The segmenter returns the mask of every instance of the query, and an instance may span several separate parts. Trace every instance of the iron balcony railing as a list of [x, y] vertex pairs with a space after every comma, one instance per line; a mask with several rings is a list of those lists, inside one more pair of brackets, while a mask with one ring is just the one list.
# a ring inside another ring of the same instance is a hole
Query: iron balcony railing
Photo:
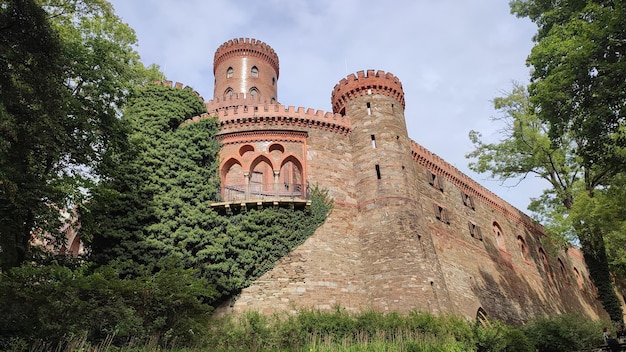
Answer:
[[308, 185], [304, 184], [279, 183], [263, 184], [252, 183], [247, 185], [230, 185], [222, 187], [220, 192], [217, 196], [218, 201], [224, 202], [256, 200], [277, 199], [309, 199], [309, 194]]

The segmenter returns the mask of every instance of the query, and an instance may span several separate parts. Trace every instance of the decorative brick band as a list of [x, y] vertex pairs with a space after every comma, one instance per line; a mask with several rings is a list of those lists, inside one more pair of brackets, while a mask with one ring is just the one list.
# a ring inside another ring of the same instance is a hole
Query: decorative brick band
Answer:
[[447, 180], [467, 194], [481, 200], [495, 210], [512, 220], [524, 226], [531, 231], [538, 234], [545, 235], [545, 233], [542, 226], [534, 221], [528, 216], [499, 197], [448, 163], [440, 157], [433, 153], [414, 141], [411, 141], [412, 156], [414, 161], [428, 169], [435, 174]]
[[308, 135], [307, 131], [279, 130], [252, 130], [254, 131], [231, 132], [220, 133], [216, 137], [223, 145], [232, 144], [250, 143], [257, 141], [295, 142], [300, 143], [304, 143]]
[[341, 80], [334, 88], [331, 97], [333, 112], [338, 113], [343, 111], [348, 101], [360, 96], [372, 94], [380, 94], [389, 96], [397, 100], [404, 109], [405, 105], [404, 93], [401, 82], [397, 77], [390, 73], [386, 73], [382, 71], [367, 70], [367, 74], [363, 71], [358, 71], [356, 75], [352, 74]]
[[226, 108], [199, 116], [194, 117], [182, 123], [191, 123], [206, 118], [217, 116], [219, 123], [219, 129], [224, 132], [231, 130], [254, 127], [259, 129], [278, 128], [284, 126], [305, 128], [309, 129], [313, 128], [340, 134], [347, 135], [351, 132], [350, 121], [346, 116], [309, 108], [305, 111], [304, 107], [285, 106], [277, 104], [264, 104], [260, 105], [246, 105]]
[[259, 40], [251, 38], [239, 38], [230, 40], [221, 45], [216, 51], [214, 58], [214, 74], [217, 67], [225, 60], [234, 56], [256, 56], [268, 62], [276, 72], [276, 77], [278, 80], [279, 70], [279, 62], [278, 57], [274, 50], [267, 44]]

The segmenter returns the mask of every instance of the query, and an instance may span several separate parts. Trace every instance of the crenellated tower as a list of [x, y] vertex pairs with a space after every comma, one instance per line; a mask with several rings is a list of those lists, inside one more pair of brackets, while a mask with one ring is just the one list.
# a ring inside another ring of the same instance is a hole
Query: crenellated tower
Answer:
[[[411, 141], [408, 136], [404, 114], [405, 101], [401, 81], [392, 74], [381, 71], [368, 70], [357, 72], [340, 81], [334, 88], [332, 95], [333, 112], [344, 114], [350, 118], [352, 131], [350, 137], [357, 201], [360, 243], [368, 279], [366, 283], [372, 306], [378, 309], [400, 310], [407, 306], [417, 307], [434, 312], [447, 312], [449, 296], [440, 266], [436, 257], [432, 238], [424, 220], [422, 205], [418, 193], [418, 178], [415, 164], [412, 160]], [[398, 291], [390, 295], [390, 288]]]
[[269, 45], [259, 40], [248, 38], [240, 38], [227, 41], [217, 49], [214, 58], [214, 74], [215, 78], [214, 93], [214, 100], [228, 100], [234, 97], [241, 99], [253, 99], [257, 101], [273, 103], [277, 101], [277, 82], [279, 74], [279, 62], [277, 54]]

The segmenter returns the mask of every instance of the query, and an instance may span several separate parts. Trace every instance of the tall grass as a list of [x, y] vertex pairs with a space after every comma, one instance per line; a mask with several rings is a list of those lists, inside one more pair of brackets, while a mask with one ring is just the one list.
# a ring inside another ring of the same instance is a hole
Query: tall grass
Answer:
[[236, 351], [288, 351], [321, 352], [339, 351], [352, 352], [364, 351], [373, 352], [387, 351], [414, 352], [464, 352], [468, 351], [511, 352], [552, 352], [582, 350], [601, 345], [601, 328], [604, 322], [590, 321], [580, 316], [561, 316], [537, 319], [522, 327], [511, 327], [496, 321], [486, 328], [479, 324], [451, 316], [435, 316], [431, 314], [415, 311], [405, 315], [370, 311], [352, 314], [338, 307], [330, 313], [306, 309], [294, 315], [280, 314], [266, 316], [257, 312], [212, 319], [206, 330], [202, 331], [193, 344], [183, 341], [166, 346], [160, 345], [158, 335], [150, 341], [140, 340], [130, 340], [122, 346], [116, 345], [114, 336], [109, 336], [98, 344], [92, 344], [85, 337], [71, 336], [62, 344], [55, 346], [32, 344], [28, 346], [16, 339], [8, 351], [57, 352], [83, 351], [96, 352], [114, 351], [119, 352], [192, 352], [207, 351], [225, 352]]

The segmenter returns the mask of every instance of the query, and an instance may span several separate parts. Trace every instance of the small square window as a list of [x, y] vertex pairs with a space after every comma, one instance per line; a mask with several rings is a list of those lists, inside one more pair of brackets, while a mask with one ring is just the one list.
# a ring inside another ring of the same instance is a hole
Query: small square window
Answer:
[[427, 172], [428, 176], [429, 184], [435, 188], [443, 192], [443, 182], [440, 177], [428, 170]]
[[446, 209], [441, 206], [437, 204], [434, 204], [434, 209], [435, 217], [440, 221], [444, 223], [448, 224], [450, 223], [447, 209]]
[[480, 227], [475, 224], [471, 222], [468, 222], [469, 231], [472, 238], [473, 237], [474, 238], [482, 241], [482, 236]]
[[462, 191], [462, 196], [463, 204], [473, 210], [475, 210], [475, 206], [474, 204], [473, 197], [470, 195], [463, 192]]

